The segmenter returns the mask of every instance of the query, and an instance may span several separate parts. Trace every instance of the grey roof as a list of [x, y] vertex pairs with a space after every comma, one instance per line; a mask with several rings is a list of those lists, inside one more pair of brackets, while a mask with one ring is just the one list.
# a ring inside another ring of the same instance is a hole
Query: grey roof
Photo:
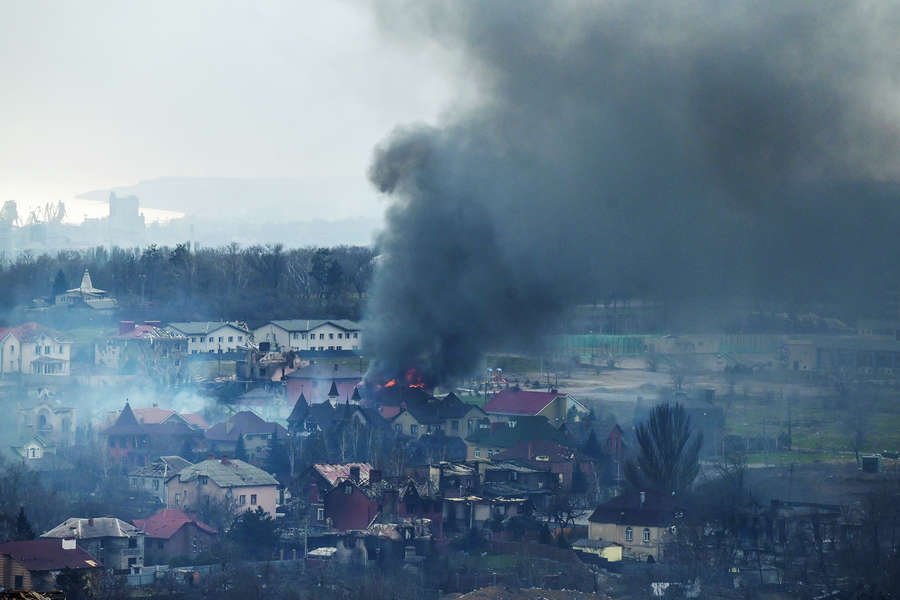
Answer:
[[168, 324], [168, 328], [173, 329], [186, 335], [198, 335], [211, 333], [226, 326], [230, 326], [246, 333], [250, 333], [248, 328], [244, 324], [236, 322], [207, 322], [202, 321], [198, 322], [173, 322]]
[[350, 331], [358, 331], [361, 329], [359, 323], [354, 321], [343, 319], [291, 319], [287, 320], [273, 320], [269, 322], [289, 332], [306, 332], [325, 324], [329, 323], [339, 328]]
[[121, 538], [132, 537], [141, 531], [133, 525], [114, 517], [97, 517], [95, 518], [70, 518], [42, 535], [43, 538], [73, 538], [77, 539], [114, 538]]
[[179, 481], [185, 483], [196, 479], [200, 476], [206, 476], [221, 488], [232, 487], [270, 485], [278, 485], [278, 481], [270, 474], [252, 465], [238, 459], [209, 459], [183, 469], [178, 475]]

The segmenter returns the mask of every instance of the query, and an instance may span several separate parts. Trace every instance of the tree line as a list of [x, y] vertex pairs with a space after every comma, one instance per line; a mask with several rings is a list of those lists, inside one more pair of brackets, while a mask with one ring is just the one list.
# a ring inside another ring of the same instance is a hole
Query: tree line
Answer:
[[143, 249], [114, 247], [59, 251], [55, 255], [22, 253], [13, 261], [0, 266], [0, 309], [7, 314], [38, 299], [50, 301], [54, 295], [78, 286], [85, 268], [89, 268], [94, 286], [107, 291], [118, 300], [118, 317], [129, 319], [186, 320], [229, 319], [252, 320], [279, 317], [325, 316], [333, 318], [359, 318], [374, 265], [374, 253], [371, 248], [355, 246], [287, 248], [280, 244], [243, 246], [233, 243], [227, 246], [193, 249], [186, 243], [172, 247], [152, 245]]

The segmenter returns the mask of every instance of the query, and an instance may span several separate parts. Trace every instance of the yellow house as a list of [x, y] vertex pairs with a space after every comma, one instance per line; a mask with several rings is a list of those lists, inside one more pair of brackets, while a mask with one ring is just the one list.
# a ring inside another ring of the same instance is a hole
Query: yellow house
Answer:
[[589, 518], [588, 541], [596, 543], [601, 541], [621, 545], [623, 558], [656, 561], [665, 560], [666, 546], [672, 541], [676, 520], [680, 514], [670, 497], [647, 492], [641, 492], [617, 497], [597, 507]]

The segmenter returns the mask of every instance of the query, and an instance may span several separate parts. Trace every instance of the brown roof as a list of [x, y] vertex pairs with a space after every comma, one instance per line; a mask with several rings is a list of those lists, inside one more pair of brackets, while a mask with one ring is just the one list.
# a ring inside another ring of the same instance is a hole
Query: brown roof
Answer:
[[186, 513], [177, 509], [164, 509], [145, 519], [135, 519], [134, 524], [145, 532], [148, 537], [159, 539], [169, 539], [183, 527], [192, 524], [202, 531], [213, 535], [217, 533], [216, 529], [190, 516]]
[[102, 566], [100, 562], [89, 553], [80, 548], [63, 549], [63, 541], [59, 539], [37, 539], [27, 541], [7, 542], [0, 545], [0, 554], [5, 554], [10, 556], [30, 571], [48, 571], [66, 569], [88, 569]]
[[119, 415], [115, 423], [103, 432], [107, 435], [136, 435], [145, 433], [143, 428], [136, 418], [127, 400], [122, 412]]

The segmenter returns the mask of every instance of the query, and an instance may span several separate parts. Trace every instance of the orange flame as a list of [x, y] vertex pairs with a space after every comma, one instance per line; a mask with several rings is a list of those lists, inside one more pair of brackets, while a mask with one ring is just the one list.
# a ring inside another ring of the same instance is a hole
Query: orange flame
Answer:
[[397, 383], [396, 379], [392, 379], [387, 382], [384, 385], [385, 388], [390, 388], [395, 387]]

